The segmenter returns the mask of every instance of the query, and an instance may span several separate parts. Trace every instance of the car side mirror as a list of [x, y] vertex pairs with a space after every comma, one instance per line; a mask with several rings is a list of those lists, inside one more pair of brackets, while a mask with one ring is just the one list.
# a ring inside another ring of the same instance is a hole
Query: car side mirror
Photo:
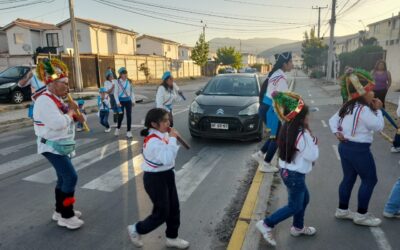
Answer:
[[201, 94], [202, 93], [202, 89], [200, 89], [196, 91], [195, 94], [197, 96]]

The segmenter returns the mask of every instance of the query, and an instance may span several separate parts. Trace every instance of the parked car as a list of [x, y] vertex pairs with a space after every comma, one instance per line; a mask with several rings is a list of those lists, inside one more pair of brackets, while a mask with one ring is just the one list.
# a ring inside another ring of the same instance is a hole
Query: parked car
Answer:
[[227, 67], [224, 69], [224, 73], [226, 74], [237, 73], [237, 70], [231, 67]]
[[197, 96], [190, 106], [189, 115], [189, 129], [192, 137], [224, 138], [228, 139], [247, 140], [261, 140], [263, 136], [263, 124], [258, 115], [258, 110], [259, 106], [258, 97], [260, 89], [258, 77], [256, 74], [240, 74], [230, 74], [218, 75], [211, 79], [203, 89], [196, 92]]
[[31, 90], [30, 86], [25, 86], [27, 87], [20, 88], [17, 83], [31, 70], [29, 66], [14, 66], [16, 67], [11, 67], [1, 72], [0, 73], [0, 99], [5, 99], [17, 104], [21, 103], [25, 100], [30, 99], [31, 94]]

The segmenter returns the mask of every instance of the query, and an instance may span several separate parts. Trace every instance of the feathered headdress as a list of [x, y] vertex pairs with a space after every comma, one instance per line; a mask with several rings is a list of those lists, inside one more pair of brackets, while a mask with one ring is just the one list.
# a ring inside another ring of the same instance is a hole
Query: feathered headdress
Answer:
[[375, 85], [374, 81], [370, 73], [362, 69], [358, 69], [348, 68], [345, 73], [341, 78], [341, 94], [344, 100], [349, 100], [357, 98], [373, 90]]
[[47, 85], [48, 84], [57, 80], [68, 76], [68, 69], [66, 65], [60, 60], [55, 58], [51, 59], [45, 58], [37, 65], [37, 69], [36, 70], [38, 78]]
[[300, 113], [303, 108], [305, 104], [303, 100], [300, 95], [297, 94], [292, 92], [280, 92], [276, 91], [272, 93], [273, 103], [274, 109], [280, 120], [283, 121], [287, 122], [292, 120]]

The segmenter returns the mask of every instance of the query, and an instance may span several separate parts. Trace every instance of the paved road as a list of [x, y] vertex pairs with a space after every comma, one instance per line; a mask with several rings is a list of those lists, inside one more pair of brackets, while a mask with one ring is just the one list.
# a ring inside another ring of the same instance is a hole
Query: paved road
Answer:
[[[311, 197], [311, 201], [306, 212], [305, 224], [316, 227], [318, 231], [316, 237], [304, 238], [295, 238], [290, 236], [289, 231], [291, 220], [287, 220], [276, 227], [276, 237], [278, 245], [277, 249], [296, 249], [353, 250], [376, 249], [381, 250], [400, 249], [400, 240], [398, 236], [400, 221], [384, 219], [382, 225], [378, 228], [372, 229], [355, 225], [350, 221], [339, 221], [334, 218], [334, 213], [338, 203], [338, 188], [342, 175], [341, 167], [335, 147], [339, 144], [327, 126], [329, 117], [337, 111], [340, 98], [331, 96], [316, 84], [304, 77], [298, 77], [296, 87], [296, 91], [304, 97], [308, 105], [318, 107], [319, 111], [311, 114], [313, 132], [319, 139], [320, 157], [312, 172], [306, 177]], [[376, 134], [372, 149], [376, 161], [379, 180], [370, 204], [370, 212], [382, 218], [383, 208], [392, 186], [400, 175], [399, 164], [400, 155], [389, 153], [390, 145]], [[287, 203], [287, 195], [284, 185], [282, 184], [274, 191], [275, 195], [272, 199], [270, 212]], [[356, 210], [356, 201], [359, 182], [357, 182], [354, 188], [351, 201], [351, 209]], [[259, 249], [269, 249], [266, 245], [262, 244]]]
[[[85, 224], [80, 230], [71, 232], [59, 227], [50, 219], [54, 202], [53, 195], [55, 177], [52, 168], [40, 155], [36, 155], [35, 139], [32, 127], [9, 133], [0, 135], [0, 197], [1, 201], [0, 218], [0, 249], [134, 249], [129, 242], [125, 227], [150, 213], [151, 205], [143, 189], [142, 174], [139, 165], [142, 140], [139, 136], [139, 130], [147, 110], [153, 107], [153, 103], [137, 104], [133, 111], [134, 137], [133, 141], [127, 141], [122, 134], [118, 139], [112, 134], [105, 134], [99, 124], [95, 115], [89, 115], [89, 124], [92, 129], [91, 133], [81, 133], [77, 135], [79, 146], [74, 161], [78, 171], [79, 179], [76, 192], [76, 208], [82, 211]], [[217, 240], [215, 232], [217, 224], [221, 222], [227, 208], [249, 170], [249, 160], [251, 153], [257, 149], [257, 143], [251, 142], [246, 143], [227, 141], [201, 140], [192, 140], [187, 129], [187, 114], [188, 106], [196, 90], [206, 83], [203, 82], [182, 87], [189, 100], [176, 107], [175, 121], [176, 127], [192, 146], [191, 150], [180, 149], [176, 165], [178, 189], [180, 193], [182, 216], [181, 236], [191, 242], [191, 249], [214, 249], [224, 245]], [[153, 250], [164, 249], [163, 227], [144, 238], [145, 248]], [[149, 90], [148, 96], [155, 94]]]

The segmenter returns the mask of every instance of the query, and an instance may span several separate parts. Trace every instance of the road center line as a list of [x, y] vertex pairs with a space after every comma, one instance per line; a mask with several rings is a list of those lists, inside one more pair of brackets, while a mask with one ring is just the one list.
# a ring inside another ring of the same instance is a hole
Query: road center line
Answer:
[[314, 104], [316, 102], [314, 100], [310, 100], [311, 104]]
[[334, 151], [336, 156], [339, 161], [341, 160], [338, 150], [338, 146], [336, 145], [332, 145]]
[[185, 112], [188, 111], [188, 108], [185, 108], [185, 109], [175, 112], [173, 112], [173, 115], [177, 115]]
[[323, 127], [327, 127], [327, 125], [325, 121], [323, 120], [321, 120], [321, 122], [323, 126]]
[[383, 231], [380, 227], [370, 227], [370, 230], [376, 241], [378, 246], [378, 249], [383, 250], [392, 250], [392, 248], [386, 237], [384, 232]]

